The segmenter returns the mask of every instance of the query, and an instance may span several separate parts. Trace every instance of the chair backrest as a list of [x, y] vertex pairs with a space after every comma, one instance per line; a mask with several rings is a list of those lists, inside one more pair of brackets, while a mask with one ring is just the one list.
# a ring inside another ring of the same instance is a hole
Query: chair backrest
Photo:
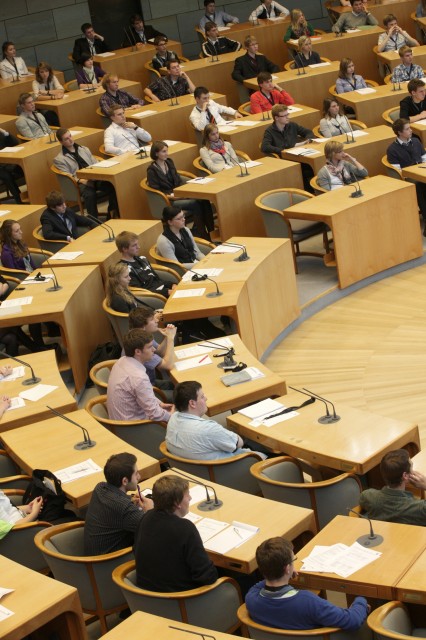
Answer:
[[101, 144], [99, 148], [99, 153], [106, 158], [111, 158], [115, 157], [115, 154], [112, 154], [105, 151], [105, 145], [103, 144]]
[[386, 155], [381, 158], [381, 162], [384, 167], [385, 167], [386, 174], [390, 177], [402, 180], [404, 180], [401, 169], [397, 169], [399, 168], [393, 166], [388, 160]]
[[154, 219], [162, 220], [162, 213], [165, 206], [170, 206], [171, 202], [165, 194], [158, 190], [154, 189], [148, 185], [146, 177], [140, 183], [141, 188], [146, 192], [148, 203], [149, 210], [151, 215]]
[[8, 477], [13, 476], [20, 472], [19, 468], [12, 459], [9, 455], [4, 449], [0, 449], [0, 478]]
[[91, 368], [89, 372], [89, 376], [92, 381], [95, 385], [100, 395], [101, 394], [106, 393], [107, 386], [110, 373], [113, 366], [118, 360], [106, 360], [108, 361], [103, 361], [96, 364]]
[[212, 175], [212, 173], [205, 165], [205, 164], [201, 158], [201, 156], [197, 156], [193, 161], [193, 165], [194, 167], [197, 171], [198, 175], [205, 177], [211, 175]]
[[187, 270], [182, 264], [177, 261], [162, 257], [160, 253], [158, 252], [157, 245], [153, 245], [149, 250], [149, 254], [153, 261], [158, 264], [166, 267], [170, 267], [176, 271], [179, 275], [183, 276], [187, 271]]
[[66, 92], [70, 92], [73, 91], [78, 90], [79, 86], [77, 81], [78, 80], [74, 79], [64, 83], [64, 88]]
[[249, 101], [242, 103], [238, 108], [238, 112], [244, 116], [248, 115], [246, 114], [251, 114], [251, 105], [250, 101]]
[[390, 638], [397, 638], [403, 640], [414, 637], [425, 637], [426, 635], [424, 628], [422, 633], [414, 633], [413, 627], [408, 610], [403, 603], [396, 601], [392, 601], [385, 604], [371, 612], [367, 619], [368, 626], [374, 633], [374, 637], [378, 640], [384, 640]]
[[[292, 60], [284, 64], [284, 70], [288, 70], [286, 71], [292, 70], [296, 68], [294, 59]], [[329, 63], [332, 61], [329, 59], [324, 57], [320, 57], [321, 64], [322, 63]], [[321, 35], [325, 33], [321, 30], [315, 30], [315, 32], [321, 32], [315, 35]]]
[[52, 527], [51, 523], [40, 521], [23, 523], [18, 527], [14, 527], [4, 538], [0, 540], [0, 554], [10, 559], [35, 571], [43, 573], [48, 573], [48, 567], [45, 559], [42, 554], [36, 547], [34, 543], [34, 538], [37, 533]]
[[161, 77], [161, 76], [160, 72], [153, 68], [152, 61], [148, 61], [144, 64], [144, 68], [147, 69], [150, 75], [150, 82], [154, 82], [156, 80]]
[[36, 248], [29, 247], [30, 257], [35, 267], [35, 268], [39, 268], [43, 265], [46, 260], [46, 256], [50, 257], [54, 254], [50, 251], [41, 251], [40, 249]]
[[382, 117], [386, 124], [392, 125], [395, 120], [399, 118], [400, 114], [400, 110], [399, 107], [394, 107], [390, 109], [388, 109], [382, 113]]
[[231, 633], [241, 626], [237, 617], [237, 610], [241, 603], [241, 595], [237, 583], [231, 578], [220, 578], [213, 584], [182, 592], [160, 593], [144, 590], [137, 586], [136, 579], [135, 562], [131, 561], [114, 569], [112, 577], [115, 583], [121, 588], [131, 611], [142, 611], [168, 618], [173, 620], [207, 628], [214, 631]]
[[106, 299], [104, 299], [102, 304], [103, 308], [106, 313], [111, 324], [113, 330], [121, 346], [123, 347], [123, 338], [125, 334], [129, 331], [129, 324], [128, 313], [117, 312], [110, 307], [107, 303]]
[[327, 190], [323, 187], [319, 185], [317, 176], [315, 176], [311, 178], [310, 183], [311, 186], [314, 190], [317, 195], [323, 193], [327, 193]]
[[250, 93], [248, 89], [243, 83], [237, 82], [237, 89], [238, 93], [239, 101], [242, 104], [248, 102], [250, 99]]
[[20, 473], [15, 470], [10, 475], [0, 476], [0, 489], [7, 494], [10, 490], [14, 493], [22, 491], [25, 491], [31, 481], [31, 477]]
[[[359, 120], [351, 119], [350, 121], [350, 125], [353, 130], [359, 130], [366, 129], [367, 125], [361, 121]], [[319, 125], [318, 125], [312, 128], [312, 130], [316, 137], [322, 137], [323, 135], [320, 129]]]
[[78, 205], [81, 214], [84, 214], [84, 207], [79, 188], [77, 182], [73, 176], [60, 170], [55, 165], [51, 164], [50, 170], [55, 174], [60, 186], [60, 190], [64, 196], [68, 206]]
[[291, 238], [291, 228], [289, 223], [283, 214], [283, 211], [291, 206], [314, 196], [308, 192], [298, 189], [284, 188], [268, 191], [258, 196], [255, 201], [256, 206], [260, 209], [266, 232], [268, 237]]
[[[143, 304], [155, 309], [163, 309], [167, 301], [166, 297], [160, 294], [152, 293], [147, 290], [130, 288], [132, 292]], [[153, 267], [156, 265], [152, 265]]]
[[48, 240], [44, 238], [42, 231], [42, 226], [40, 225], [34, 229], [32, 234], [34, 239], [36, 240], [41, 248], [42, 249], [49, 252], [50, 255], [53, 249], [53, 253], [59, 251], [68, 246], [68, 242], [63, 242], [59, 240]]
[[96, 110], [96, 114], [100, 117], [101, 121], [102, 127], [106, 129], [111, 123], [111, 121], [109, 117], [104, 115], [100, 107], [99, 106]]

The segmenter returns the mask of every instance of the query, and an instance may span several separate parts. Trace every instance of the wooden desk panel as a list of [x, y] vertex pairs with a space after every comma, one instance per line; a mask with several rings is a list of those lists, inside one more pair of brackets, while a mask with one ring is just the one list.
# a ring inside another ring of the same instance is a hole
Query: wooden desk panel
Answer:
[[34, 247], [37, 243], [32, 237], [32, 232], [40, 223], [40, 216], [46, 208], [46, 205], [25, 205], [9, 204], [10, 203], [1, 206], [1, 210], [9, 212], [0, 217], [0, 225], [7, 219], [11, 219], [19, 222], [23, 233], [23, 239], [26, 244]]
[[399, 106], [400, 101], [408, 95], [406, 87], [408, 83], [401, 83], [401, 90], [395, 91], [392, 84], [378, 86], [374, 88], [376, 92], [363, 95], [356, 92], [357, 91], [340, 94], [338, 98], [340, 102], [352, 108], [356, 114], [356, 118], [362, 121], [369, 127], [375, 126], [383, 123], [382, 113], [388, 109]]
[[[77, 409], [77, 403], [66, 387], [58, 369], [54, 349], [50, 351], [27, 354], [23, 357], [23, 361], [29, 363], [33, 368], [35, 376], [42, 378], [40, 384], [54, 385], [56, 389], [40, 400], [35, 402], [26, 400], [25, 407], [6, 411], [0, 423], [0, 433], [37, 421], [50, 417], [52, 413], [47, 409], [46, 404], [63, 413], [71, 412]], [[18, 396], [21, 391], [31, 389], [31, 386], [23, 386], [22, 382], [31, 376], [30, 367], [25, 367], [24, 377], [10, 382], [0, 381], [1, 393], [12, 398]], [[3, 359], [1, 363], [3, 367], [9, 365], [13, 367], [19, 366], [13, 360]]]
[[[342, 37], [338, 37], [333, 33], [328, 33], [318, 38], [313, 38], [313, 49], [322, 57], [328, 58], [333, 61], [339, 60], [343, 57], [348, 57], [355, 61], [356, 72], [365, 78], [379, 82], [381, 81], [376, 61], [372, 52], [373, 47], [377, 45], [378, 37], [384, 30], [378, 27], [370, 27], [354, 33], [345, 33]], [[287, 42], [287, 47], [294, 50], [297, 48], [297, 44]]]
[[[293, 540], [304, 532], [316, 532], [312, 510], [273, 501], [257, 496], [244, 493], [225, 486], [210, 482], [209, 486], [213, 486], [219, 499], [223, 501], [223, 505], [217, 510], [206, 512], [200, 511], [197, 507], [197, 503], [190, 503], [190, 511], [195, 514], [230, 523], [234, 520], [253, 525], [259, 528], [258, 533], [250, 539], [225, 554], [219, 554], [207, 551], [209, 556], [215, 565], [243, 573], [251, 574], [257, 567], [255, 556], [256, 548], [265, 540], [271, 537], [280, 536]], [[152, 488], [157, 479], [166, 475], [173, 475], [173, 469], [141, 483], [142, 488]], [[197, 484], [198, 478], [192, 474], [186, 474], [194, 477], [194, 483], [190, 482], [190, 487]]]
[[0, 128], [1, 128], [16, 136], [17, 133], [15, 124], [17, 119], [17, 116], [7, 115], [1, 115], [0, 113]]
[[[249, 425], [250, 420], [241, 414], [235, 414], [227, 418], [229, 427], [243, 437], [247, 437], [281, 453], [304, 459], [315, 465], [325, 466], [344, 472], [351, 472], [363, 475], [378, 466], [384, 454], [397, 448], [410, 447], [414, 452], [420, 449], [418, 426], [338, 403], [335, 409], [341, 420], [332, 424], [322, 425], [317, 419], [325, 413], [324, 404], [317, 400], [315, 403], [301, 408], [296, 416], [270, 427], [261, 426], [254, 428]], [[278, 400], [285, 406], [299, 406], [306, 398], [301, 394], [291, 392]]]
[[[32, 83], [35, 78], [35, 74], [31, 74], [16, 82], [12, 82], [9, 80], [0, 79], [0, 98], [1, 112], [4, 114], [8, 114], [16, 116], [16, 108], [20, 94], [26, 92], [32, 93]], [[64, 76], [62, 71], [54, 70], [54, 74], [62, 85], [64, 85]]]
[[426, 169], [424, 164], [422, 165], [414, 165], [410, 167], [406, 167], [402, 169], [402, 173], [404, 178], [406, 178], [422, 182], [426, 182], [426, 177], [425, 173]]
[[426, 604], [426, 551], [424, 551], [416, 560], [400, 580], [396, 586], [396, 591], [394, 597], [396, 599], [404, 602], [416, 604]]
[[187, 183], [173, 190], [176, 197], [206, 199], [212, 201], [217, 211], [220, 237], [224, 241], [233, 235], [258, 236], [265, 236], [265, 231], [261, 215], [254, 203], [256, 197], [262, 193], [281, 185], [303, 189], [303, 185], [300, 167], [297, 162], [263, 157], [260, 165], [249, 169], [249, 176], [239, 178], [240, 169], [236, 167], [221, 172], [214, 175], [214, 180], [206, 184], [194, 183]]
[[300, 571], [303, 561], [316, 545], [329, 545], [339, 542], [351, 546], [359, 536], [369, 533], [368, 522], [360, 518], [343, 516], [337, 516], [325, 527], [299, 552], [295, 567], [299, 574], [295, 584], [304, 588], [317, 589], [327, 589], [344, 593], [388, 600], [395, 599], [396, 586], [407, 571], [422, 553], [425, 547], [424, 527], [374, 521], [374, 531], [384, 537], [384, 542], [373, 549], [383, 553], [380, 557], [368, 565], [346, 578], [343, 578], [331, 573], [317, 573]]
[[[130, 152], [115, 157], [119, 164], [105, 169], [96, 165], [78, 171], [77, 174], [79, 178], [98, 180], [105, 180], [114, 185], [117, 196], [121, 219], [147, 219], [152, 220], [149, 209], [145, 191], [140, 187], [141, 180], [146, 177], [147, 168], [152, 162], [151, 157], [141, 159]], [[173, 160], [178, 170], [186, 170], [194, 173], [193, 160], [198, 156], [198, 148], [193, 144], [179, 142], [169, 147], [169, 155]]]
[[240, 104], [237, 83], [230, 77], [234, 67], [234, 62], [237, 57], [241, 56], [244, 52], [239, 51], [220, 55], [218, 62], [212, 62], [211, 58], [199, 58], [189, 62], [185, 62], [184, 67], [185, 72], [190, 78], [196, 87], [207, 85], [210, 91], [226, 95], [229, 107], [237, 108]]
[[2, 586], [14, 590], [2, 598], [2, 605], [15, 613], [1, 622], [1, 634], [2, 640], [21, 640], [29, 635], [35, 638], [49, 638], [53, 634], [59, 640], [88, 640], [80, 601], [77, 589], [32, 570], [5, 557], [0, 555], [0, 573], [2, 577]]
[[414, 134], [419, 137], [424, 147], [426, 144], [426, 124], [422, 124], [422, 123], [417, 122], [415, 123], [410, 123], [410, 126]]
[[351, 193], [355, 191], [353, 186], [342, 187], [291, 207], [287, 210], [289, 217], [310, 220], [320, 220], [329, 225], [332, 231], [339, 283], [341, 289], [381, 271], [423, 255], [423, 250], [416, 195], [414, 185], [383, 176], [376, 176], [362, 182], [361, 186], [364, 196], [356, 199], [351, 198]]
[[[394, 14], [398, 20], [398, 25], [404, 30], [408, 31], [409, 34], [415, 37], [412, 20], [411, 19], [411, 13], [416, 10], [417, 0], [382, 0], [379, 2], [374, 2], [369, 5], [369, 9], [374, 16], [378, 21], [380, 27], [383, 27], [383, 18], [390, 13]], [[341, 14], [351, 11], [351, 7], [333, 6], [329, 8], [333, 14], [338, 18], [339, 18]]]
[[[54, 417], [9, 431], [2, 435], [2, 439], [8, 452], [18, 465], [30, 475], [35, 468], [48, 469], [54, 471], [83, 462], [90, 458], [103, 469], [107, 460], [111, 455], [124, 451], [134, 454], [137, 458], [137, 467], [142, 478], [149, 478], [160, 471], [159, 462], [136, 448], [126, 443], [99, 423], [84, 410], [79, 410], [68, 414], [70, 418], [88, 430], [90, 438], [97, 443], [93, 448], [82, 450], [75, 450], [74, 445], [83, 439], [81, 430], [59, 417]], [[69, 500], [78, 508], [84, 507], [89, 503], [92, 492], [96, 484], [105, 480], [103, 470], [80, 479], [63, 484], [63, 489]]]
[[288, 60], [288, 53], [283, 41], [284, 35], [290, 23], [289, 17], [272, 20], [258, 20], [259, 24], [254, 25], [250, 22], [228, 25], [230, 28], [224, 31], [219, 34], [238, 41], [242, 44], [242, 48], [239, 53], [241, 55], [245, 54], [244, 43], [244, 39], [249, 35], [255, 36], [259, 46], [259, 52], [267, 57], [281, 68]]
[[[378, 53], [376, 54], [378, 60], [392, 69], [392, 70], [401, 63], [401, 59], [397, 51], [387, 51], [389, 52]], [[413, 63], [420, 65], [424, 70], [426, 67], [426, 45], [422, 45], [420, 46], [412, 48], [413, 54]], [[412, 34], [413, 29], [411, 29]]]

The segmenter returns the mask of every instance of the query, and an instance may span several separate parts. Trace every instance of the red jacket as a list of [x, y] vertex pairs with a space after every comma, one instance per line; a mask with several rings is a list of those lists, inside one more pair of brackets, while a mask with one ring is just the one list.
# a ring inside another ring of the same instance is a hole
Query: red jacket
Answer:
[[250, 98], [251, 108], [251, 112], [253, 114], [271, 110], [275, 104], [293, 105], [295, 101], [287, 92], [283, 90], [279, 91], [275, 89], [271, 91], [271, 99], [273, 103], [267, 99], [265, 95], [259, 90], [252, 94]]

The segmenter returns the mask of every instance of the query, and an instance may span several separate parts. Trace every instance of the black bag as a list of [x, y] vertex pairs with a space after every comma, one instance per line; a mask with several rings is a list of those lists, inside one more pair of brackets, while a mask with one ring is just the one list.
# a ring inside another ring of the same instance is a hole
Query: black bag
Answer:
[[[43, 497], [43, 506], [38, 519], [56, 524], [78, 520], [75, 513], [65, 508], [66, 498], [61, 485], [61, 481], [51, 472], [47, 470], [35, 469], [32, 475], [32, 479], [24, 493], [23, 500], [24, 505], [28, 504], [37, 497]], [[55, 488], [56, 493], [43, 483], [44, 478], [48, 478]]]
[[[107, 343], [97, 346], [90, 356], [88, 366], [88, 373], [94, 365], [107, 360], [117, 359], [120, 358], [122, 349], [118, 343], [107, 342]], [[93, 383], [88, 375], [86, 383], [86, 387], [92, 387]]]

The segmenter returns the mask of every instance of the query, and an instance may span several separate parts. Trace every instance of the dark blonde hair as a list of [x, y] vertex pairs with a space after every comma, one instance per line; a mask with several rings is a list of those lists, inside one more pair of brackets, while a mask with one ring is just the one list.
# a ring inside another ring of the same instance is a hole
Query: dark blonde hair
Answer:
[[339, 78], [345, 79], [347, 76], [347, 69], [349, 65], [353, 63], [353, 60], [345, 57], [340, 61], [339, 72]]
[[18, 258], [22, 258], [28, 255], [29, 253], [27, 245], [20, 240], [17, 241], [13, 239], [12, 234], [12, 228], [14, 224], [20, 224], [16, 220], [6, 219], [3, 223], [0, 229], [0, 242], [2, 246], [7, 246], [11, 248], [14, 257]]
[[218, 130], [218, 128], [217, 124], [211, 123], [204, 128], [202, 139], [202, 146], [204, 146], [208, 149], [209, 149], [211, 144], [209, 139], [209, 135], [216, 129]]
[[107, 90], [112, 79], [115, 78], [119, 79], [119, 78], [118, 74], [114, 73], [107, 73], [102, 79], [101, 83], [104, 90], [107, 91]]
[[343, 143], [338, 141], [332, 140], [330, 140], [325, 144], [324, 149], [324, 153], [327, 160], [332, 161], [333, 154], [342, 152], [344, 148], [344, 147]]
[[47, 62], [41, 61], [37, 66], [35, 71], [35, 75], [37, 82], [42, 83], [43, 79], [41, 77], [40, 72], [41, 70], [45, 70], [49, 71], [49, 75], [47, 79], [47, 83], [48, 82], [52, 81], [53, 77], [53, 70], [51, 66]]
[[126, 270], [128, 272], [129, 268], [127, 264], [123, 262], [118, 263], [110, 266], [108, 272], [108, 277], [106, 283], [106, 297], [107, 303], [110, 307], [114, 294], [119, 296], [129, 303], [133, 302], [134, 300], [128, 289], [121, 284], [120, 279]]
[[339, 108], [339, 114], [341, 114], [341, 106], [337, 99], [333, 98], [325, 98], [323, 102], [323, 117], [326, 118], [330, 117], [329, 111], [332, 104], [334, 103], [338, 104]]

